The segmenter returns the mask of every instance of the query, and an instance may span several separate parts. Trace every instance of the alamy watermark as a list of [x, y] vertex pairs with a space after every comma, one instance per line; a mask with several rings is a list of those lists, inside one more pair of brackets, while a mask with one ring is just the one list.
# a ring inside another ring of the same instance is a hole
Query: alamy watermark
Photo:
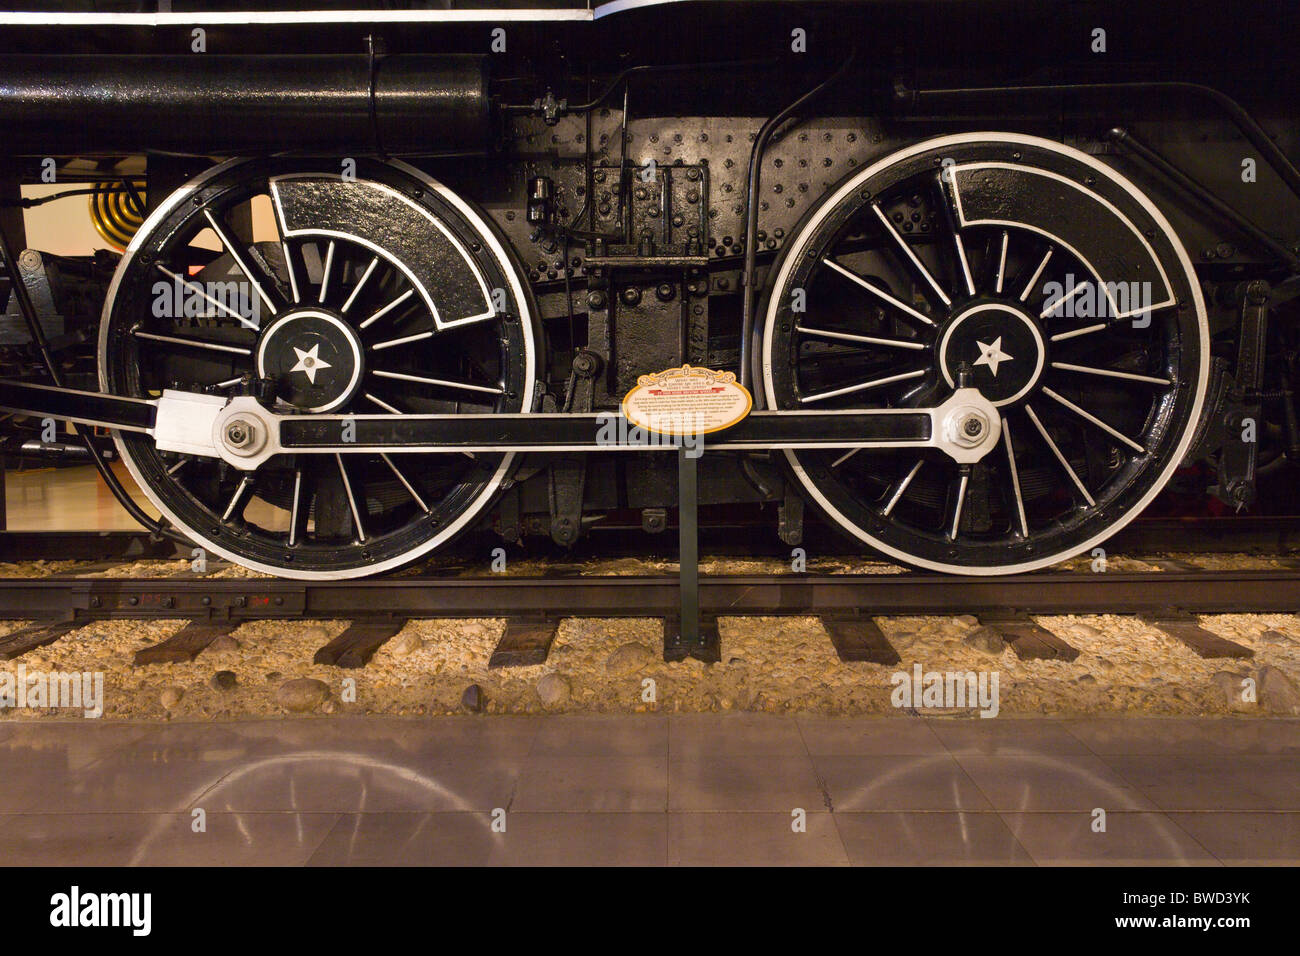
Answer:
[[1136, 328], [1144, 328], [1150, 325], [1150, 309], [1153, 304], [1152, 283], [1144, 281], [1122, 282], [1099, 282], [1088, 280], [1077, 280], [1072, 273], [1067, 273], [1063, 282], [1049, 281], [1044, 284], [1043, 291], [1047, 304], [1042, 317], [1087, 318], [1109, 319], [1131, 317]]
[[230, 280], [198, 282], [177, 275], [170, 280], [159, 280], [153, 284], [152, 313], [154, 317], [166, 319], [191, 318], [238, 318], [246, 327], [259, 328], [261, 301], [251, 283], [243, 280]]
[[597, 445], [605, 447], [635, 446], [658, 447], [682, 447], [689, 458], [699, 458], [704, 450], [704, 436], [707, 420], [705, 416], [689, 410], [652, 412], [645, 416], [645, 427], [614, 413], [597, 414]]
[[145, 892], [99, 893], [81, 891], [79, 886], [73, 885], [67, 893], [57, 893], [51, 896], [50, 926], [58, 928], [129, 928], [134, 936], [143, 937], [151, 934], [152, 893]]
[[81, 710], [85, 718], [94, 719], [102, 716], [104, 708], [104, 674], [100, 672], [56, 672], [28, 671], [25, 664], [20, 663], [14, 671], [0, 671], [0, 708], [64, 708]]
[[920, 663], [915, 663], [911, 674], [902, 670], [891, 675], [890, 682], [895, 687], [891, 694], [891, 702], [895, 708], [945, 709], [978, 708], [980, 718], [995, 718], [999, 711], [999, 671], [955, 672], [925, 671]]

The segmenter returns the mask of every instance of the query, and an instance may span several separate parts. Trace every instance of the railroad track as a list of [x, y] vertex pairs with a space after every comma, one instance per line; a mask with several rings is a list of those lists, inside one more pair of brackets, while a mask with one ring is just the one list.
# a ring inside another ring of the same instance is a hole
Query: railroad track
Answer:
[[1021, 657], [1071, 659], [1079, 652], [1033, 620], [1036, 614], [1136, 614], [1206, 657], [1249, 657], [1251, 651], [1199, 628], [1195, 614], [1293, 612], [1300, 607], [1300, 565], [1270, 570], [1203, 570], [1173, 562], [1159, 572], [1051, 572], [980, 578], [921, 573], [710, 575], [699, 580], [700, 644], [674, 650], [672, 635], [681, 633], [679, 580], [674, 576], [576, 576], [394, 577], [349, 581], [307, 581], [193, 576], [153, 578], [51, 577], [36, 579], [0, 579], [0, 618], [36, 620], [36, 624], [0, 638], [0, 659], [17, 657], [89, 621], [113, 618], [191, 620], [165, 647], [191, 658], [216, 637], [249, 620], [344, 619], [353, 625], [322, 652], [324, 662], [359, 667], [410, 618], [492, 616], [508, 622], [493, 661], [502, 665], [543, 662], [560, 619], [570, 617], [656, 617], [664, 619], [665, 656], [718, 659], [717, 617], [790, 615], [819, 616], [842, 659], [894, 663], [899, 659], [874, 620], [882, 616], [970, 614], [1000, 633]]

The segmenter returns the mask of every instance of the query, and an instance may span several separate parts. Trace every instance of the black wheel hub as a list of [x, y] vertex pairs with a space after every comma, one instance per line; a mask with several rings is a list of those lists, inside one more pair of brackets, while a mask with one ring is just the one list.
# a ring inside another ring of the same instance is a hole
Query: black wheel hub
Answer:
[[978, 300], [957, 309], [939, 333], [938, 360], [942, 376], [949, 387], [956, 387], [959, 372], [964, 367], [970, 376], [970, 384], [996, 406], [1010, 405], [1026, 397], [1037, 383], [1045, 363], [1044, 338], [1036, 320], [1028, 311], [1004, 300]]
[[276, 382], [276, 396], [296, 408], [313, 413], [327, 413], [345, 406], [356, 394], [364, 374], [363, 345], [355, 330], [336, 313], [318, 308], [307, 308], [287, 313], [279, 317], [263, 330], [258, 341], [256, 356], [258, 376]]

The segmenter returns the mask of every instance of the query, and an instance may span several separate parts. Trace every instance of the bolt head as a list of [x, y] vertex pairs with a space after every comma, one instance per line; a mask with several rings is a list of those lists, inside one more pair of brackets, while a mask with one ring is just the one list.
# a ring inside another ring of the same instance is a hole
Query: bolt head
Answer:
[[228, 423], [226, 430], [226, 440], [232, 447], [241, 448], [248, 446], [254, 439], [254, 430], [252, 424], [242, 419], [237, 419]]

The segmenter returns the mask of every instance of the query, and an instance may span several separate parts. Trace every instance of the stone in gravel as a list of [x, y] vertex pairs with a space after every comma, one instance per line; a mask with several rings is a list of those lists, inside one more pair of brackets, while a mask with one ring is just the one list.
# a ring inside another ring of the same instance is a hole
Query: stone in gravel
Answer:
[[321, 708], [322, 712], [328, 714], [333, 714], [337, 709], [334, 700], [330, 699], [325, 701]]
[[569, 682], [559, 674], [550, 673], [543, 676], [536, 685], [536, 692], [543, 705], [547, 707], [559, 706], [566, 702], [571, 696], [571, 688]]
[[464, 691], [461, 697], [461, 703], [464, 708], [474, 713], [479, 713], [483, 711], [486, 700], [483, 688], [476, 683], [468, 686]]
[[207, 652], [212, 653], [218, 653], [238, 651], [241, 646], [240, 641], [229, 635], [221, 635], [212, 641], [207, 648]]
[[1251, 706], [1242, 699], [1243, 688], [1242, 683], [1245, 675], [1227, 671], [1219, 671], [1212, 675], [1211, 681], [1226, 705], [1233, 708], [1243, 708]]
[[1096, 679], [1093, 675], [1085, 673], [1074, 679], [1074, 683], [1079, 684], [1093, 684], [1097, 683]]
[[1295, 684], [1284, 672], [1273, 666], [1264, 666], [1258, 673], [1259, 700], [1262, 707], [1272, 713], [1285, 714], [1300, 714], [1300, 693]]
[[161, 697], [161, 705], [168, 711], [172, 711], [177, 707], [184, 696], [184, 689], [178, 686], [171, 686], [163, 690]]
[[981, 626], [963, 636], [963, 640], [967, 645], [989, 654], [1001, 654], [1006, 646], [1006, 642], [996, 630], [986, 626]]
[[967, 614], [957, 616], [953, 619], [955, 623], [967, 626], [968, 627], [975, 627], [979, 626], [979, 621], [976, 616]]
[[636, 672], [648, 664], [653, 657], [653, 652], [646, 646], [638, 642], [629, 642], [622, 645], [609, 655], [605, 664], [606, 673], [617, 675], [624, 675]]
[[419, 634], [411, 630], [395, 637], [388, 645], [394, 657], [403, 658], [423, 648], [423, 641]]
[[1258, 640], [1263, 643], [1274, 644], [1286, 644], [1293, 643], [1292, 639], [1287, 635], [1274, 629], [1266, 629], [1258, 636]]
[[281, 679], [283, 675], [278, 671], [270, 671], [265, 676], [265, 680], [269, 683], [275, 682]]
[[1085, 623], [1076, 623], [1071, 626], [1071, 631], [1078, 636], [1085, 639], [1091, 638], [1093, 639], [1103, 637], [1103, 632], [1096, 628]]
[[227, 670], [223, 670], [215, 672], [210, 680], [210, 685], [216, 689], [225, 691], [233, 689], [237, 683], [237, 679], [234, 672]]
[[330, 688], [322, 681], [311, 678], [301, 678], [287, 681], [277, 690], [276, 697], [277, 703], [284, 709], [291, 712], [310, 712], [330, 699]]

